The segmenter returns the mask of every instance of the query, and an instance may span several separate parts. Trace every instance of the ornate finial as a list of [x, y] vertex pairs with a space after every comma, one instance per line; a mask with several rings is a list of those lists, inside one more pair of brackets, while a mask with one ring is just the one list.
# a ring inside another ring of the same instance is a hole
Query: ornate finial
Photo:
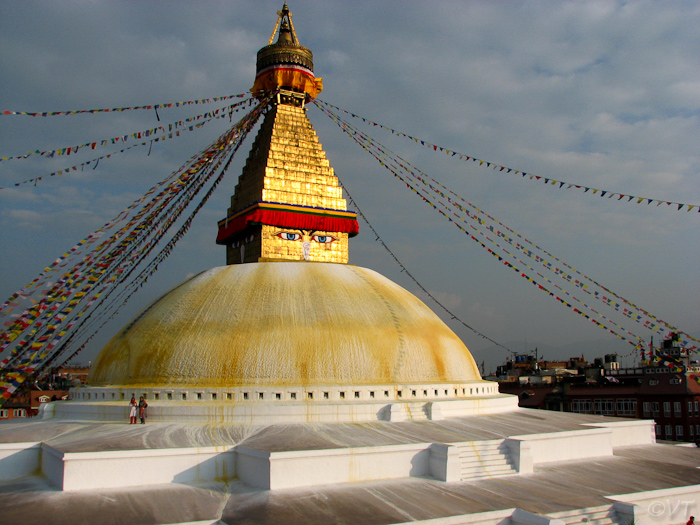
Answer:
[[[285, 2], [281, 11], [277, 11], [278, 17], [277, 22], [269, 39], [268, 44], [270, 46], [273, 42], [275, 34], [279, 27], [282, 31], [286, 23], [291, 32], [292, 43], [298, 44], [298, 40], [293, 26], [292, 19], [292, 14], [289, 10], [286, 2]], [[280, 22], [283, 24], [280, 27]]]
[[[251, 90], [257, 97], [280, 88], [315, 98], [323, 88], [321, 79], [314, 77], [313, 68], [313, 53], [307, 48], [300, 45], [292, 22], [292, 15], [285, 2], [282, 10], [277, 12], [278, 18], [267, 45], [258, 51], [256, 77], [254, 85]], [[273, 44], [274, 38], [279, 29], [279, 36], [277, 42]]]

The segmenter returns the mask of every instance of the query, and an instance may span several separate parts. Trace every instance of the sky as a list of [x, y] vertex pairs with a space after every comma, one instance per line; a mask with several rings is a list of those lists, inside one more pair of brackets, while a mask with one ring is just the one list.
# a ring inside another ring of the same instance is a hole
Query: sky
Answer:
[[[384, 125], [454, 151], [544, 177], [608, 191], [698, 206], [700, 200], [700, 6], [697, 2], [397, 1], [348, 2], [288, 1], [299, 42], [313, 51], [315, 73], [325, 83], [320, 99]], [[0, 111], [59, 111], [154, 104], [246, 93], [254, 83], [256, 51], [268, 43], [282, 1], [135, 2], [104, 0], [48, 2], [0, 1]], [[441, 183], [596, 281], [697, 338], [700, 334], [700, 213], [671, 206], [619, 201], [495, 172], [436, 152], [376, 128], [362, 128]], [[584, 354], [588, 358], [614, 352], [627, 356], [633, 349], [572, 312], [499, 263], [410, 192], [314, 107], [307, 112], [335, 172], [386, 244], [426, 289], [474, 329], [515, 352], [538, 352], [549, 360]], [[110, 219], [227, 129], [228, 120], [220, 120], [180, 138], [120, 154], [89, 169], [14, 188], [12, 184], [90, 160], [95, 152], [51, 159], [37, 157], [0, 161], [0, 202], [0, 298], [4, 299], [34, 278], [48, 263]], [[80, 355], [77, 360], [88, 363], [115, 332], [148, 303], [189, 276], [225, 263], [224, 248], [215, 244], [216, 221], [223, 218], [252, 139], [250, 135], [219, 188], [160, 271]], [[0, 115], [0, 157], [65, 147], [135, 132], [158, 125], [154, 111], [39, 117]], [[441, 312], [399, 268], [361, 221], [361, 234], [350, 242], [350, 263], [379, 271], [421, 298], [457, 333], [488, 372], [510, 355]], [[160, 110], [161, 123], [180, 120], [226, 104]]]

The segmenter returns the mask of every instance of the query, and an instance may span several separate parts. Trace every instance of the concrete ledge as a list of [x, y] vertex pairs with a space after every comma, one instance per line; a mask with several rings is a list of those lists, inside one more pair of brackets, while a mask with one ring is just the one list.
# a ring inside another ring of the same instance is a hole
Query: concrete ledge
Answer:
[[455, 482], [461, 480], [461, 466], [460, 451], [458, 447], [450, 445], [436, 443], [430, 446], [429, 468], [431, 476], [437, 480], [448, 482]]
[[414, 476], [425, 476], [430, 474], [430, 443], [413, 444], [372, 447], [350, 448], [281, 452], [267, 452], [240, 446], [236, 448], [238, 477], [243, 482], [260, 488], [272, 490], [317, 485], [402, 478]]
[[510, 525], [566, 525], [564, 521], [555, 518], [551, 518], [528, 512], [518, 508], [516, 508], [513, 513], [510, 519]]
[[510, 459], [512, 462], [513, 466], [519, 474], [530, 474], [534, 472], [534, 462], [532, 448], [532, 443], [526, 440], [514, 438], [504, 438], [504, 443], [508, 449]]
[[535, 514], [516, 508], [510, 508], [501, 510], [472, 514], [466, 514], [418, 521], [404, 522], [396, 525], [422, 524], [423, 525], [468, 525], [472, 524], [481, 525], [565, 525], [564, 521]]
[[[516, 442], [527, 442], [530, 446], [530, 453], [532, 465], [559, 461], [574, 460], [579, 460], [592, 457], [609, 456], [613, 454], [612, 437], [613, 431], [607, 427], [598, 429], [579, 430], [517, 436], [509, 438], [509, 448], [516, 449]], [[519, 452], [519, 462], [528, 461], [523, 454], [523, 448]]]
[[510, 508], [508, 509], [471, 514], [465, 514], [425, 520], [405, 522], [399, 523], [394, 525], [408, 525], [412, 524], [433, 525], [468, 525], [472, 524], [483, 525], [505, 525], [510, 523], [510, 519], [516, 509]]
[[0, 444], [0, 482], [40, 473], [41, 449], [41, 443], [37, 442], [28, 442], [26, 443], [20, 443]]
[[168, 483], [184, 483], [203, 482], [215, 480], [223, 481], [235, 478], [235, 454], [230, 447], [175, 448], [171, 449], [152, 449], [121, 451], [109, 451], [74, 453], [65, 453], [51, 446], [42, 444], [42, 472], [53, 485], [65, 491], [149, 485]]
[[442, 419], [475, 415], [492, 414], [512, 411], [518, 409], [518, 397], [508, 394], [496, 394], [479, 398], [448, 401], [437, 401], [431, 403], [431, 410], [436, 412], [440, 416], [430, 419]]
[[[343, 402], [321, 401], [302, 402], [274, 401], [260, 403], [224, 401], [149, 401], [148, 417], [151, 422], [204, 422], [246, 424], [281, 424], [335, 422], [360, 422], [381, 420], [396, 421], [438, 419], [505, 412], [519, 409], [517, 396], [496, 394], [466, 399], [448, 399], [430, 402], [411, 398], [404, 400], [387, 401], [347, 400]], [[128, 421], [128, 406], [123, 401], [64, 401], [55, 405], [55, 417], [67, 419], [101, 421]]]
[[656, 423], [652, 420], [631, 420], [627, 421], [620, 421], [605, 423], [593, 423], [585, 424], [585, 426], [600, 428], [606, 428], [612, 430], [612, 444], [613, 448], [625, 446], [645, 445], [656, 443], [656, 439], [654, 427]]
[[700, 485], [689, 486], [619, 495], [605, 496], [614, 502], [613, 507], [619, 516], [629, 521], [634, 519], [636, 523], [643, 523], [649, 525], [681, 525], [685, 523], [690, 515], [700, 515]]

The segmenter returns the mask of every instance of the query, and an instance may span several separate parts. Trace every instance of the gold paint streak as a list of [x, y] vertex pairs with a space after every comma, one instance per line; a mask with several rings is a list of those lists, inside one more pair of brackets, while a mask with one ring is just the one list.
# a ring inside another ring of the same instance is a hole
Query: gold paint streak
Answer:
[[[350, 385], [398, 383], [460, 382], [480, 379], [476, 364], [465, 346], [449, 328], [415, 296], [375, 272], [342, 264], [291, 263], [256, 263], [214, 268], [172, 291], [151, 308], [124, 333], [120, 333], [107, 344], [92, 366], [90, 385], [253, 386]], [[390, 376], [400, 358], [402, 363], [395, 376]]]

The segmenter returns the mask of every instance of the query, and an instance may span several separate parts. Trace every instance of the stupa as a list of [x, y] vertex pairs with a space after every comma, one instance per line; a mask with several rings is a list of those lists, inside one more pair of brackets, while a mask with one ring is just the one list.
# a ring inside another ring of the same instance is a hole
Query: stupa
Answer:
[[226, 247], [226, 266], [215, 268], [189, 279], [148, 306], [110, 341], [95, 360], [86, 387], [72, 391], [77, 402], [60, 408], [78, 416], [123, 420], [123, 406], [111, 403], [143, 395], [150, 404], [150, 421], [196, 419], [246, 423], [331, 421], [406, 420], [417, 414], [430, 419], [514, 409], [517, 399], [498, 393], [497, 383], [483, 381], [468, 349], [447, 325], [414, 295], [374, 271], [349, 264], [349, 239], [359, 233], [356, 213], [349, 211], [338, 181], [306, 113], [306, 102], [322, 90], [322, 81], [314, 76], [312, 51], [299, 44], [288, 8], [284, 5], [269, 43], [258, 52], [256, 80], [251, 91], [259, 97], [274, 95], [234, 191], [226, 217], [218, 223], [217, 243]]
[[[71, 401], [44, 404], [41, 419], [0, 423], [0, 523], [326, 524], [331, 523], [485, 525], [683, 523], [700, 499], [700, 459], [695, 449], [654, 443], [654, 421], [521, 409], [515, 396], [498, 394], [497, 384], [482, 380], [467, 347], [429, 308], [409, 292], [373, 271], [349, 264], [348, 239], [359, 232], [355, 214], [348, 210], [341, 188], [306, 115], [306, 102], [323, 88], [314, 74], [312, 52], [299, 44], [285, 3], [268, 45], [259, 51], [254, 93], [276, 93], [237, 185], [226, 217], [219, 222], [217, 242], [225, 246], [227, 263], [189, 279], [146, 307], [105, 346], [93, 365], [88, 385], [71, 390]], [[128, 425], [128, 398], [143, 396], [149, 401], [148, 425]]]

